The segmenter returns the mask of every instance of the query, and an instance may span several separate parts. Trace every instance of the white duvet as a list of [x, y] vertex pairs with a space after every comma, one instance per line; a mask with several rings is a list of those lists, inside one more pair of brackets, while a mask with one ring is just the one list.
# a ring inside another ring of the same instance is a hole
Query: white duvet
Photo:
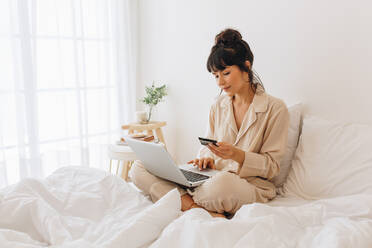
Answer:
[[70, 167], [58, 170], [45, 180], [24, 180], [19, 184], [0, 190], [0, 247], [13, 247], [17, 248], [30, 247], [152, 247], [315, 247], [354, 247], [367, 248], [372, 247], [372, 195], [355, 195], [315, 201], [307, 201], [291, 198], [279, 198], [268, 204], [251, 204], [242, 207], [231, 220], [210, 217], [208, 213], [201, 209], [194, 209], [182, 214], [180, 210], [180, 198], [177, 190], [170, 192], [154, 205], [141, 194], [119, 178], [94, 169]]
[[[372, 195], [356, 195], [305, 203], [298, 206], [273, 206], [258, 203], [243, 206], [230, 221], [217, 218], [212, 219], [207, 212], [197, 209], [192, 209], [166, 227], [159, 238], [150, 247], [235, 247], [276, 248], [293, 247], [336, 248], [372, 248]], [[297, 201], [290, 199], [290, 205]], [[286, 199], [280, 203], [286, 205]]]
[[145, 246], [157, 238], [165, 226], [180, 215], [180, 201], [178, 192], [173, 192], [154, 204], [124, 181], [119, 178], [94, 169], [75, 167], [66, 167], [55, 172], [45, 180], [26, 179], [17, 184], [1, 190], [0, 195], [0, 247], [25, 248], [50, 246], [54, 247], [69, 247], [74, 248], [97, 247], [136, 247]]

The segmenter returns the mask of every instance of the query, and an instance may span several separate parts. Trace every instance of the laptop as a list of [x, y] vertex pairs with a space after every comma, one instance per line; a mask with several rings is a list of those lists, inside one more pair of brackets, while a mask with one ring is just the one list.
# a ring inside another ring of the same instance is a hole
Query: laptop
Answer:
[[210, 177], [214, 175], [219, 171], [208, 169], [203, 171], [199, 171], [196, 167], [190, 164], [177, 165], [171, 157], [163, 144], [158, 142], [147, 142], [139, 140], [134, 139], [129, 137], [124, 137], [130, 148], [131, 148], [147, 170], [154, 175], [167, 180], [189, 187], [195, 187], [200, 185], [210, 178]]

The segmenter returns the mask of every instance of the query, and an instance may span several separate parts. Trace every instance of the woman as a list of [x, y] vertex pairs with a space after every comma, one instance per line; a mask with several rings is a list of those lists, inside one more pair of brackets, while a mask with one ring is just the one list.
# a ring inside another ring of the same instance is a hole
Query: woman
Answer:
[[274, 184], [270, 181], [279, 173], [280, 167], [279, 163], [286, 147], [289, 121], [288, 109], [283, 101], [267, 94], [259, 78], [252, 72], [253, 56], [249, 46], [238, 31], [231, 29], [226, 29], [217, 35], [207, 62], [207, 69], [215, 76], [217, 84], [226, 94], [220, 96], [212, 106], [210, 111], [207, 138], [218, 140], [217, 146], [212, 144], [202, 148], [199, 152], [198, 158], [188, 161], [202, 170], [210, 168], [220, 170], [217, 174], [195, 189], [185, 189], [178, 185], [161, 179], [152, 175], [146, 171], [140, 161], [136, 161], [131, 172], [132, 179], [136, 186], [150, 195], [153, 201], [157, 201], [162, 196], [175, 187], [180, 191], [183, 211], [196, 207], [202, 207], [215, 216], [223, 217], [222, 213], [235, 213], [242, 205], [257, 202], [266, 202], [276, 197], [276, 190]]

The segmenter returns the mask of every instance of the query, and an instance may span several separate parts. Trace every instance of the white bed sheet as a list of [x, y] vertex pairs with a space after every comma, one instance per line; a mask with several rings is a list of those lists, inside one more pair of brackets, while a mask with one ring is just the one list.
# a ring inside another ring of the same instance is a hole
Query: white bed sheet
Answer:
[[284, 207], [299, 206], [311, 202], [311, 200], [307, 200], [300, 198], [299, 198], [292, 196], [288, 196], [278, 195], [276, 198], [265, 204], [267, 205], [275, 207]]

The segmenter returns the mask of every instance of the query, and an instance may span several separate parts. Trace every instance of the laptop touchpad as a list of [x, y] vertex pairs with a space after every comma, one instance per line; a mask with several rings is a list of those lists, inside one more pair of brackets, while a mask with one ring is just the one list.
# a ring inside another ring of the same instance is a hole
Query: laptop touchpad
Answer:
[[196, 173], [202, 174], [210, 177], [214, 175], [219, 172], [218, 170], [214, 170], [210, 169], [200, 171], [197, 167], [192, 165], [193, 164], [182, 164], [184, 165], [180, 165], [179, 167], [185, 170], [188, 170], [193, 172]]

